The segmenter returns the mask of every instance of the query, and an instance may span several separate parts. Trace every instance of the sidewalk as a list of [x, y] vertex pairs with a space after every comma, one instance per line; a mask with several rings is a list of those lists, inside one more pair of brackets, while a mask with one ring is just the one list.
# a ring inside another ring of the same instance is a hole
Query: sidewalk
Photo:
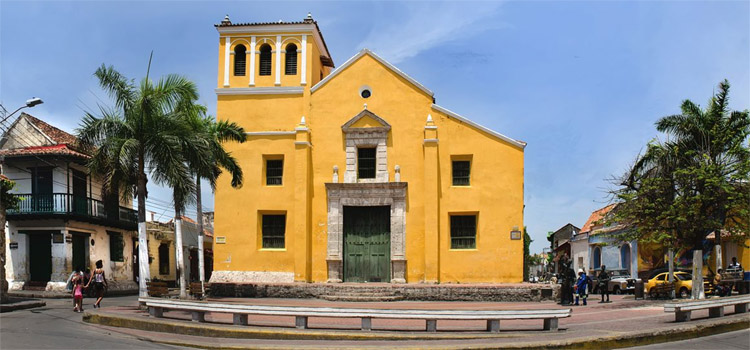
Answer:
[[[727, 308], [725, 317], [709, 319], [707, 311], [693, 312], [693, 322], [675, 323], [673, 314], [663, 313], [663, 301], [632, 300], [632, 296], [613, 296], [613, 303], [599, 304], [594, 300], [587, 306], [574, 306], [571, 318], [560, 319], [560, 332], [543, 332], [541, 320], [514, 320], [501, 322], [501, 332], [496, 334], [485, 332], [485, 321], [439, 321], [437, 333], [424, 333], [424, 320], [393, 320], [373, 319], [373, 332], [359, 331], [360, 319], [309, 318], [309, 330], [294, 329], [294, 317], [278, 316], [249, 316], [249, 326], [233, 326], [230, 314], [206, 314], [206, 323], [201, 324], [190, 321], [190, 315], [183, 312], [164, 312], [165, 319], [153, 319], [134, 305], [130, 307], [114, 307], [87, 311], [84, 321], [110, 326], [118, 331], [164, 343], [207, 348], [305, 348], [318, 347], [329, 348], [376, 347], [394, 348], [489, 348], [498, 347], [525, 348], [532, 347], [564, 348], [568, 347], [605, 348], [640, 345], [684, 339], [750, 327], [750, 314], [732, 315], [733, 309]], [[472, 309], [478, 310], [554, 308], [561, 307], [551, 302], [519, 303], [469, 302], [422, 302], [356, 303], [331, 302], [313, 299], [268, 299], [214, 298], [210, 301], [238, 303], [251, 303], [257, 305], [386, 308], [391, 309]]]
[[9, 297], [8, 303], [0, 304], [0, 313], [10, 312], [13, 311], [26, 309], [46, 306], [46, 302], [40, 300], [14, 297]]
[[[38, 298], [57, 299], [72, 298], [71, 292], [47, 291], [21, 290], [14, 290], [7, 292], [9, 296], [21, 298]], [[112, 291], [107, 291], [107, 295], [137, 295], [139, 290], [114, 290]]]

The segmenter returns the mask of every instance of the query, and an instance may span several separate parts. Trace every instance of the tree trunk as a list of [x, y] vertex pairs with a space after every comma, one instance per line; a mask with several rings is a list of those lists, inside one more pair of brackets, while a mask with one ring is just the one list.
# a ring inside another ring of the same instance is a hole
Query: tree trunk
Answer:
[[722, 230], [717, 230], [716, 232], [715, 230], [715, 241], [716, 243], [714, 252], [715, 260], [715, 268], [714, 270], [717, 274], [720, 268], [721, 270], [723, 263], [722, 255], [721, 234], [717, 231], [721, 231]]
[[179, 286], [180, 292], [180, 298], [187, 298], [186, 287], [186, 282], [184, 270], [183, 244], [182, 227], [182, 223], [181, 214], [179, 210], [175, 208], [175, 218], [174, 222], [175, 228], [175, 246], [176, 268], [176, 276], [177, 282]]
[[703, 255], [701, 249], [695, 249], [693, 253], [692, 274], [692, 299], [705, 299], [705, 295], [703, 283], [703, 277], [702, 273], [703, 265]]
[[201, 295], [205, 295], [205, 290], [204, 286], [205, 280], [205, 273], [204, 268], [205, 264], [204, 259], [204, 231], [202, 207], [201, 186], [201, 180], [198, 175], [196, 183], [196, 197], [197, 217], [196, 219], [198, 223], [198, 250], [199, 272], [199, 280], [201, 284]]
[[138, 263], [139, 269], [139, 297], [148, 297], [146, 281], [150, 281], [149, 254], [148, 255], [146, 220], [146, 186], [147, 180], [145, 170], [144, 155], [142, 150], [139, 155], [138, 166], [137, 200], [138, 202], [138, 231], [139, 253]]
[[2, 228], [2, 235], [0, 235], [0, 260], [2, 265], [0, 268], [0, 303], [6, 303], [8, 300], [8, 284], [6, 278], [5, 266], [6, 264], [6, 211], [5, 204], [0, 197], [0, 225]]
[[[670, 248], [668, 252], [669, 266], [668, 264], [669, 268], [668, 280], [670, 284], [674, 284], [674, 250]], [[672, 290], [671, 294], [671, 298], [674, 299], [675, 297], [675, 290]]]

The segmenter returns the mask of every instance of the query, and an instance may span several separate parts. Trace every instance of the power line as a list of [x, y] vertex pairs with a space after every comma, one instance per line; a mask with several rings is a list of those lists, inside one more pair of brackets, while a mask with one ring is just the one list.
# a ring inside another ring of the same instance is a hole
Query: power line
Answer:
[[[164, 210], [164, 211], [169, 210], [174, 211], [173, 200], [168, 201], [154, 197], [149, 197], [145, 200], [149, 206]], [[29, 136], [22, 134], [14, 134], [13, 137], [22, 147], [35, 147], [38, 145]], [[59, 168], [59, 165], [52, 163], [36, 154], [31, 154], [29, 155], [44, 163], [55, 168]], [[5, 125], [6, 121], [1, 121], [0, 126], [7, 134], [13, 125]], [[32, 176], [32, 178], [28, 178], [29, 180], [33, 178], [33, 173], [29, 170], [9, 165], [11, 167], [26, 173]], [[69, 184], [56, 181], [53, 177], [52, 182], [64, 187], [68, 190]], [[186, 209], [197, 209], [197, 204], [186, 205]], [[92, 177], [92, 182], [96, 182], [97, 188], [102, 184], [98, 181], [94, 181], [93, 176]], [[205, 205], [202, 205], [208, 209], [212, 210], [212, 208]]]

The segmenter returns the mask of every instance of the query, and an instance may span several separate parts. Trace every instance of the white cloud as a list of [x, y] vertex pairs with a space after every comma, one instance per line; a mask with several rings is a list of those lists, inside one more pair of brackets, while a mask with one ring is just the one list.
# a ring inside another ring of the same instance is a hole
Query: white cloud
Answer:
[[496, 18], [501, 2], [413, 2], [398, 10], [388, 9], [393, 13], [401, 14], [392, 17], [390, 24], [374, 26], [366, 38], [359, 44], [359, 48], [369, 48], [394, 64], [417, 55], [436, 46], [460, 40], [485, 31], [505, 25]]

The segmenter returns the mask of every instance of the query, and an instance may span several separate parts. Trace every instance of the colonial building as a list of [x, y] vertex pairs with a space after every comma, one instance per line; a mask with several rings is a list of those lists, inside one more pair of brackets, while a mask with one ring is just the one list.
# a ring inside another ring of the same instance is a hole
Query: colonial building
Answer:
[[245, 180], [242, 189], [230, 188], [228, 178], [218, 181], [215, 200], [214, 274], [210, 281], [453, 283], [496, 282], [520, 282], [523, 278], [524, 143], [482, 126], [437, 104], [432, 91], [366, 48], [336, 68], [317, 23], [309, 16], [301, 22], [233, 23], [227, 18], [219, 24], [217, 107], [217, 118], [236, 122], [247, 130], [247, 143], [226, 145], [244, 169]]
[[74, 136], [23, 112], [9, 128], [0, 142], [0, 156], [2, 160], [2, 173], [16, 183], [13, 193], [21, 199], [17, 208], [7, 210], [6, 245], [6, 275], [11, 289], [34, 288], [49, 290], [64, 290], [68, 276], [74, 268], [93, 269], [96, 260], [102, 260], [112, 290], [137, 290], [133, 274], [135, 262], [132, 257], [137, 225], [137, 217], [130, 201], [124, 201], [116, 196], [106, 196], [102, 194], [102, 181], [90, 175], [85, 165], [90, 155], [78, 148]]
[[[559, 273], [559, 261], [564, 257], [569, 260], [572, 258], [571, 251], [571, 238], [577, 234], [581, 229], [569, 223], [568, 223], [547, 237], [550, 242], [550, 248], [554, 255], [553, 262], [553, 270], [555, 273]], [[577, 268], [574, 261], [573, 260], [574, 266], [577, 272]]]
[[[171, 286], [176, 284], [177, 277], [176, 268], [176, 254], [175, 221], [160, 222], [153, 219], [152, 212], [151, 219], [147, 221], [149, 264], [151, 279], [166, 282]], [[185, 271], [188, 275], [187, 281], [199, 281], [198, 238], [198, 224], [190, 217], [181, 216], [182, 252], [184, 259]], [[210, 277], [212, 269], [212, 251], [213, 235], [210, 230], [204, 228], [204, 266], [205, 276]], [[133, 259], [138, 259], [136, 254]]]

